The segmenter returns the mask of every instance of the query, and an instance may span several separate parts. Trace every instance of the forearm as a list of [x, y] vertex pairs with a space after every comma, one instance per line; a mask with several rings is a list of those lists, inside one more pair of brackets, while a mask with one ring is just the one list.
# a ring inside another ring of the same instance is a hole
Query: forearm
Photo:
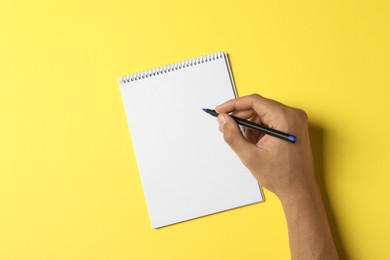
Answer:
[[296, 191], [294, 195], [295, 199], [289, 198], [281, 198], [282, 203], [286, 217], [289, 232], [289, 236], [291, 255], [293, 260], [316, 259], [339, 259], [334, 243], [328, 221], [325, 209], [318, 186], [314, 183], [303, 190]]

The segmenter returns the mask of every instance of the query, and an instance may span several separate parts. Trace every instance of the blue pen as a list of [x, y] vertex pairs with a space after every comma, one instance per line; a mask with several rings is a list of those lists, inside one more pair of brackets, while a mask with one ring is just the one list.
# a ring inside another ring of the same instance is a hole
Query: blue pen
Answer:
[[[287, 141], [292, 143], [296, 143], [298, 139], [294, 136], [277, 130], [266, 127], [262, 125], [251, 122], [234, 116], [230, 115], [237, 123], [238, 124], [251, 129], [256, 130], [268, 135]], [[216, 111], [211, 109], [203, 108], [202, 110], [211, 115], [215, 117], [219, 115]]]

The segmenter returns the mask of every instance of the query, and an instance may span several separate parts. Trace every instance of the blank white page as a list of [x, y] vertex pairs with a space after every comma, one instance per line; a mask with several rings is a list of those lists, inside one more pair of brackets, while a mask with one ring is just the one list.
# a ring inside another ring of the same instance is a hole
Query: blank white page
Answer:
[[263, 200], [262, 192], [257, 182], [230, 148], [224, 141], [215, 118], [204, 112], [201, 108], [212, 108], [221, 103], [235, 97], [235, 88], [230, 69], [227, 54], [219, 52], [209, 55], [200, 57], [144, 72], [126, 76], [120, 79], [120, 87], [129, 127], [131, 137], [146, 200], [152, 227], [156, 228], [226, 210], [258, 202]]

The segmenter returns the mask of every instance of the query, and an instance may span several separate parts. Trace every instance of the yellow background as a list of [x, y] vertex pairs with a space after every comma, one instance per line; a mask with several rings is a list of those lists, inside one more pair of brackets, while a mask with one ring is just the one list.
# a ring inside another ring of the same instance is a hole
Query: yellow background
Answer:
[[186, 1], [82, 1], [78, 0], [56, 1], [14, 1], [0, 0], [0, 259], [290, 259], [286, 224], [280, 202], [272, 193], [265, 191], [266, 202], [155, 230], [150, 225], [116, 78], [126, 74], [220, 50], [229, 52], [238, 91], [241, 96], [255, 92], [308, 111], [319, 180], [323, 189], [334, 235], [341, 254], [345, 259], [390, 259], [390, 166], [389, 162], [390, 132], [389, 108], [390, 66], [390, 1], [212, 1], [208, 0]]

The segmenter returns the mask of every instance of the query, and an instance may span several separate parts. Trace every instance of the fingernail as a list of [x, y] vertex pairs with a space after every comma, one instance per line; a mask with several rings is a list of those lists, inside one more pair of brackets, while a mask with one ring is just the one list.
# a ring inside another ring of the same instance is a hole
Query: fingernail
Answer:
[[219, 125], [220, 128], [224, 126], [223, 125], [226, 123], [226, 119], [223, 115], [219, 115], [217, 118], [217, 123], [218, 121]]

